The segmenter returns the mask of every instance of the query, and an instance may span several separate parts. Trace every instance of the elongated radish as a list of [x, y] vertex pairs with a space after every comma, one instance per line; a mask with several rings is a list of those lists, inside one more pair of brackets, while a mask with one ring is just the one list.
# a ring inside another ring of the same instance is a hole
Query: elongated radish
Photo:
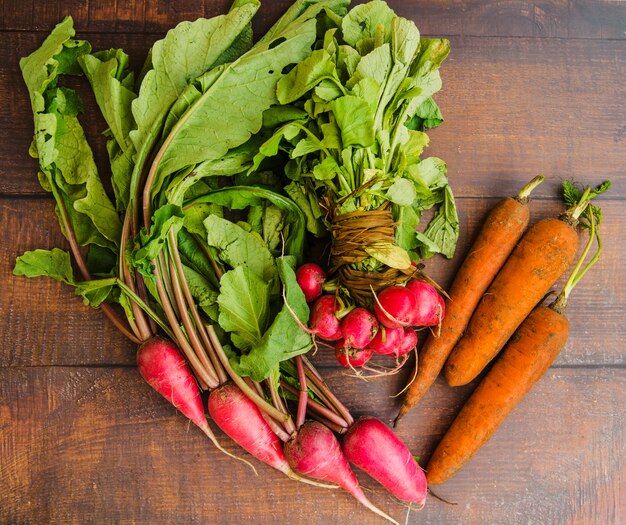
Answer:
[[312, 478], [335, 483], [351, 494], [364, 506], [393, 523], [397, 523], [395, 520], [373, 505], [363, 492], [354, 473], [350, 467], [339, 442], [331, 430], [321, 423], [313, 421], [307, 421], [300, 429], [295, 437], [285, 444], [285, 455], [290, 465], [296, 472]]
[[198, 385], [179, 349], [170, 340], [156, 336], [143, 343], [139, 348], [137, 354], [137, 363], [140, 374], [150, 385], [204, 432], [207, 436], [218, 449], [226, 454], [247, 464], [254, 469], [250, 463], [230, 453], [221, 447], [210, 428], [206, 419]]
[[253, 456], [264, 463], [282, 472], [292, 479], [320, 486], [329, 487], [301, 477], [291, 469], [283, 453], [283, 443], [269, 425], [256, 405], [238, 386], [231, 382], [227, 382], [211, 392], [208, 399], [208, 410], [211, 417], [222, 431]]
[[208, 411], [211, 417], [222, 431], [253, 456], [261, 461], [290, 476], [292, 470], [285, 459], [282, 449], [282, 442], [272, 430], [263, 417], [258, 407], [232, 382], [227, 382], [211, 392], [208, 399]]
[[[564, 314], [570, 293], [576, 284], [599, 258], [602, 246], [599, 233], [596, 227], [596, 211], [588, 214], [590, 234], [589, 240], [578, 262], [556, 300], [547, 307], [538, 305], [519, 327], [501, 354], [461, 410], [432, 455], [427, 468], [429, 483], [438, 484], [446, 481], [456, 474], [491, 437], [508, 416], [544, 374], [566, 344], [570, 331], [570, 323]], [[595, 237], [597, 241], [597, 251], [587, 264], [583, 265]]]
[[342, 448], [347, 459], [382, 484], [391, 494], [404, 501], [416, 503], [420, 509], [424, 506], [427, 490], [427, 483], [425, 474], [407, 447], [386, 424], [374, 417], [366, 416], [358, 419], [352, 426], [343, 439]]
[[140, 374], [153, 388], [169, 401], [184, 415], [205, 432], [211, 432], [206, 419], [199, 389], [196, 382], [181, 352], [170, 340], [156, 336], [139, 346], [137, 354], [137, 363]]

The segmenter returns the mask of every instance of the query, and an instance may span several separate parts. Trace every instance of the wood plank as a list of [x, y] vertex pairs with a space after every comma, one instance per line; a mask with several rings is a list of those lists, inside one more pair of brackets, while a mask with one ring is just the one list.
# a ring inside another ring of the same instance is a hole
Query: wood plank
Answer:
[[[611, 178], [617, 183], [626, 179], [623, 167], [626, 163], [626, 129], [623, 119], [623, 109], [626, 105], [626, 47], [619, 41], [558, 40], [454, 37], [452, 41], [452, 54], [444, 64], [442, 71], [444, 86], [437, 99], [446, 120], [441, 127], [431, 131], [431, 144], [426, 154], [439, 156], [448, 162], [450, 176], [458, 195], [471, 196], [502, 195], [503, 184], [511, 179], [524, 180], [537, 173], [558, 177], [588, 178], [591, 174], [600, 178]], [[41, 40], [40, 35], [0, 33], [0, 97], [11, 102], [6, 105], [6, 125], [0, 126], [0, 194], [32, 195], [42, 193], [36, 179], [36, 162], [26, 154], [32, 135], [32, 116], [18, 68], [19, 57], [32, 51]], [[94, 47], [100, 49], [114, 43], [128, 49], [138, 68], [149, 45], [140, 35], [117, 35], [113, 41], [109, 35], [98, 34], [93, 40]], [[103, 171], [107, 163], [101, 132], [105, 128], [101, 118], [96, 118], [97, 110], [87, 97], [88, 114], [83, 120]], [[539, 188], [538, 196], [548, 196], [543, 188]]]
[[[67, 247], [56, 225], [52, 201], [23, 199], [19, 201], [0, 199], [0, 223], [4, 224], [5, 240], [0, 249], [1, 260], [5, 261], [0, 270], [0, 285], [4, 291], [0, 296], [0, 309], [4, 314], [4, 323], [0, 324], [0, 340], [15, 341], [14, 345], [1, 345], [0, 350], [0, 366], [13, 366], [115, 364], [134, 364], [134, 353], [131, 347], [101, 313], [87, 308], [68, 286], [45, 278], [31, 279], [13, 276], [11, 272], [16, 256], [27, 250], [39, 248]], [[572, 323], [572, 334], [569, 342], [557, 361], [558, 366], [626, 364], [622, 349], [626, 334], [623, 318], [626, 301], [624, 287], [615, 284], [626, 282], [626, 268], [622, 261], [626, 212], [622, 201], [604, 199], [602, 203], [604, 212], [603, 235], [606, 243], [605, 250], [598, 264], [580, 283], [572, 294], [568, 314]], [[428, 261], [426, 271], [446, 288], [450, 285], [453, 274], [467, 251], [473, 236], [488, 209], [497, 199], [471, 199], [459, 198], [458, 203], [461, 225], [461, 234], [456, 257], [450, 261], [437, 257]], [[539, 200], [531, 203], [533, 220], [558, 214], [562, 208], [555, 201]], [[504, 189], [504, 193], [516, 193], [523, 182], [510, 181]], [[591, 313], [602, 307], [602, 322], [590, 322]], [[326, 366], [336, 366], [331, 352], [326, 352], [323, 361]], [[556, 182], [545, 183], [554, 189]]]
[[[75, 368], [29, 368], [25, 369], [0, 369], [0, 460], [3, 482], [0, 486], [0, 505], [5, 523], [192, 523], [240, 523], [244, 521], [273, 524], [380, 523], [380, 519], [362, 508], [344, 492], [326, 491], [293, 482], [260, 464], [258, 478], [246, 466], [214, 450], [199, 430], [192, 428], [131, 369]], [[617, 525], [624, 516], [623, 486], [625, 369], [586, 369], [549, 372], [505, 423], [495, 436], [454, 479], [434, 490], [459, 505], [448, 506], [430, 497], [423, 511], [409, 514], [408, 524], [477, 523], [569, 523], [584, 509], [591, 509], [590, 522]], [[399, 426], [397, 433], [424, 462], [466, 395], [439, 385]], [[337, 392], [353, 409], [355, 414], [372, 413], [388, 421], [392, 415], [383, 382], [343, 381]], [[372, 500], [404, 523], [406, 510], [371, 480], [358, 473]], [[221, 435], [220, 440], [229, 451], [241, 453]], [[608, 500], [608, 509], [594, 506], [599, 497]], [[596, 487], [608, 492], [596, 497]]]
[[[506, 36], [533, 36], [553, 38], [624, 39], [624, 22], [626, 11], [623, 3], [607, 0], [542, 0], [530, 3], [523, 0], [462, 0], [451, 3], [444, 0], [389, 0], [388, 4], [400, 15], [416, 20], [422, 33], [426, 35]], [[116, 32], [131, 27], [136, 31], [161, 33], [183, 20], [214, 16], [224, 13], [232, 2], [228, 0], [206, 0], [202, 2], [183, 0], [168, 2], [156, 0], [139, 0], [108, 2], [101, 0], [71, 0], [67, 2], [46, 2], [5, 0], [0, 30], [36, 30], [47, 31], [65, 15], [70, 14], [80, 30]], [[276, 0], [262, 5], [256, 26], [262, 31], [291, 5], [292, 0]], [[351, 4], [366, 3], [361, 0]]]

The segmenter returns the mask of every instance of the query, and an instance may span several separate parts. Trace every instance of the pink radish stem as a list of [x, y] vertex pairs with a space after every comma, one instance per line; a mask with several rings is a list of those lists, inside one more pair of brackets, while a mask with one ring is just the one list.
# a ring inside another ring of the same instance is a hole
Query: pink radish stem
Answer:
[[290, 415], [277, 409], [262, 398], [251, 388], [245, 382], [231, 367], [226, 354], [213, 327], [207, 324], [207, 331], [212, 344], [223, 366], [231, 378], [244, 393], [262, 410], [278, 421], [286, 422], [292, 419]]
[[299, 385], [300, 384], [296, 423], [296, 429], [299, 429], [304, 423], [307, 409], [308, 393], [306, 377], [302, 360], [300, 356], [296, 356], [295, 361], [298, 373]]

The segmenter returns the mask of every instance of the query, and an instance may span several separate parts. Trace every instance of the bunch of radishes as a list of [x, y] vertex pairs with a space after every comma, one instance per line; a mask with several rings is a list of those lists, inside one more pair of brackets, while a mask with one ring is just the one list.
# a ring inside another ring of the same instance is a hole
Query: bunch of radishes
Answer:
[[408, 281], [405, 286], [389, 286], [377, 294], [373, 294], [373, 311], [363, 307], [351, 307], [335, 294], [323, 294], [327, 273], [316, 263], [305, 263], [297, 269], [296, 278], [308, 302], [312, 304], [309, 325], [312, 334], [324, 341], [335, 342], [335, 354], [338, 361], [342, 366], [352, 369], [362, 367], [376, 354], [393, 357], [397, 360], [406, 356], [417, 346], [418, 338], [414, 327], [436, 327], [440, 325], [445, 313], [444, 300], [433, 285], [422, 279], [413, 279]]

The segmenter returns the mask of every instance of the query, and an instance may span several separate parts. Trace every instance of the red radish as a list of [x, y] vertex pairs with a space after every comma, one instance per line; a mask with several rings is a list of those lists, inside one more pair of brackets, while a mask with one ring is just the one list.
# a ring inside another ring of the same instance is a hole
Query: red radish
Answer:
[[378, 323], [375, 316], [368, 310], [360, 307], [352, 310], [343, 318], [340, 324], [341, 333], [345, 341], [345, 346], [354, 349], [362, 349], [366, 347], [377, 333], [378, 329]]
[[375, 350], [369, 349], [354, 349], [347, 346], [344, 340], [340, 340], [335, 347], [335, 355], [339, 363], [346, 368], [356, 368], [362, 366], [370, 360]]
[[195, 379], [190, 370], [184, 357], [176, 345], [169, 340], [162, 337], [153, 337], [140, 346], [137, 353], [137, 363], [140, 374], [150, 385], [196, 425], [204, 431], [212, 434], [205, 416], [199, 389]]
[[211, 392], [208, 399], [208, 410], [211, 417], [222, 431], [254, 457], [289, 476], [293, 473], [283, 454], [282, 443], [265, 420], [256, 404], [246, 396], [240, 388], [233, 383], [227, 382]]
[[329, 341], [333, 341], [341, 339], [340, 322], [335, 313], [340, 307], [334, 295], [323, 295], [316, 300], [311, 309], [309, 324], [313, 333], [321, 339]]
[[436, 326], [440, 322], [438, 314], [442, 300], [436, 289], [430, 284], [425, 281], [415, 279], [408, 282], [405, 288], [412, 292], [416, 300], [416, 307], [413, 313], [413, 320], [411, 324], [415, 326]]
[[374, 305], [374, 311], [380, 323], [389, 328], [401, 328], [413, 324], [414, 316], [414, 312], [417, 307], [415, 296], [406, 288], [401, 286], [391, 286], [381, 291], [376, 297]]
[[425, 501], [427, 490], [427, 481], [424, 473], [407, 447], [386, 424], [374, 417], [365, 416], [358, 419], [352, 426], [343, 439], [342, 448], [347, 459], [379, 482], [392, 494], [401, 500], [416, 503], [422, 508]]
[[291, 467], [300, 474], [316, 479], [335, 483], [351, 494], [361, 503], [374, 512], [394, 523], [398, 523], [373, 505], [364, 494], [354, 473], [351, 469], [343, 453], [339, 442], [331, 430], [321, 423], [313, 421], [307, 421], [299, 430], [295, 437], [285, 444], [285, 455]]
[[390, 355], [394, 356], [397, 355], [398, 349], [404, 337], [404, 329], [400, 328], [388, 328], [381, 326], [372, 341], [369, 343], [368, 348], [373, 350], [375, 353], [383, 355]]
[[183, 355], [175, 344], [169, 340], [162, 337], [154, 336], [139, 347], [137, 354], [137, 363], [140, 374], [151, 386], [171, 403], [182, 413], [201, 429], [217, 448], [224, 453], [247, 464], [254, 470], [251, 464], [223, 449], [210, 428], [206, 419], [199, 389], [195, 379], [191, 372]]
[[404, 334], [401, 343], [397, 349], [396, 357], [400, 357], [412, 351], [417, 345], [418, 339], [417, 334], [413, 328], [408, 327], [404, 329]]
[[442, 296], [438, 293], [438, 299], [439, 305], [434, 319], [432, 320], [433, 324], [427, 326], [440, 326], [445, 316], [445, 302]]
[[323, 269], [318, 265], [314, 263], [307, 263], [300, 266], [296, 271], [296, 279], [305, 296], [306, 302], [311, 302], [318, 298], [322, 293], [322, 286], [326, 279], [326, 275]]

